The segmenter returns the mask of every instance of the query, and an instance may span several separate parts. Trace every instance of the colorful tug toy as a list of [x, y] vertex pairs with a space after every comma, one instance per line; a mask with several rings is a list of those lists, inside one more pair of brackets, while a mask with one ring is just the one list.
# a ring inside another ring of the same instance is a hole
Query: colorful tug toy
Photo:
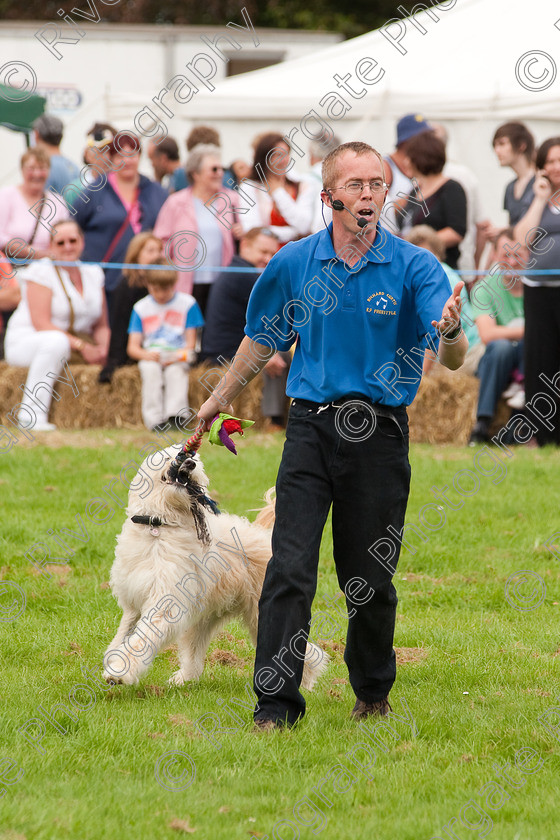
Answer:
[[[209, 442], [216, 445], [224, 446], [230, 451], [237, 455], [235, 444], [231, 438], [231, 434], [238, 433], [243, 436], [243, 430], [253, 425], [255, 421], [239, 419], [225, 413], [219, 413], [214, 418], [209, 433]], [[204, 433], [202, 424], [196, 431], [185, 443], [177, 455], [172, 461], [167, 474], [167, 481], [173, 483], [178, 481], [180, 467], [188, 457], [195, 455], [201, 445]]]

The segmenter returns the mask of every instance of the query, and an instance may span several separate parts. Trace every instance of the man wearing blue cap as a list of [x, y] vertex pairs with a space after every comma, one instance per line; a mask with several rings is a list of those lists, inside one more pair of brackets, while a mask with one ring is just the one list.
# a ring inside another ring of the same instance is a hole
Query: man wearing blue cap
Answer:
[[395, 151], [384, 159], [391, 171], [390, 184], [385, 207], [381, 216], [381, 222], [395, 234], [398, 230], [396, 222], [395, 206], [400, 202], [404, 205], [409, 194], [413, 189], [413, 184], [410, 178], [409, 162], [406, 153], [406, 146], [409, 140], [421, 133], [432, 130], [432, 126], [425, 120], [421, 114], [407, 114], [397, 122], [397, 138]]

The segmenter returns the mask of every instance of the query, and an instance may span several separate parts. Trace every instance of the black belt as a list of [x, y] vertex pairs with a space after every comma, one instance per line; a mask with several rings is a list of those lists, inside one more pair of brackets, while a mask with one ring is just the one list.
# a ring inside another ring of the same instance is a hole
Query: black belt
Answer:
[[307, 409], [308, 412], [317, 414], [334, 409], [339, 409], [348, 403], [352, 403], [355, 410], [360, 411], [359, 403], [364, 403], [363, 411], [366, 412], [372, 410], [376, 415], [388, 418], [398, 423], [396, 415], [406, 416], [406, 410], [404, 406], [392, 407], [385, 406], [378, 403], [374, 403], [362, 396], [344, 396], [327, 403], [319, 403], [299, 398], [293, 399], [292, 404]]

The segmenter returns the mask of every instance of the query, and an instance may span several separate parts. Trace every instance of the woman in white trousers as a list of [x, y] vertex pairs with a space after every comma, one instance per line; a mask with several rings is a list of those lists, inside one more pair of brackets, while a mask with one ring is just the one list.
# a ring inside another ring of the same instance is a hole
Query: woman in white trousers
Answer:
[[[76, 351], [85, 364], [103, 364], [106, 359], [110, 335], [104, 291], [104, 274], [97, 265], [54, 266], [53, 261], [78, 262], [84, 247], [83, 235], [78, 225], [72, 221], [63, 221], [53, 230], [48, 257], [31, 263], [17, 274], [22, 286], [22, 299], [8, 324], [5, 340], [5, 358], [9, 365], [29, 368], [18, 415], [20, 426], [46, 432], [55, 428], [48, 420], [54, 384], [64, 365], [70, 358], [72, 351]], [[55, 399], [61, 399], [60, 395], [54, 391]]]

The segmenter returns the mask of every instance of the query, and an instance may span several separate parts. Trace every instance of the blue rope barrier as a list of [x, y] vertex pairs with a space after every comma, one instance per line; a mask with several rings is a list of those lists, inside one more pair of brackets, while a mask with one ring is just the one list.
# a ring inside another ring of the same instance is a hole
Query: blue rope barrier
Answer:
[[[520, 276], [518, 277], [531, 276], [548, 276], [546, 275], [560, 276], [560, 268], [558, 269], [536, 270], [512, 270], [511, 273]], [[490, 270], [482, 270], [454, 269], [458, 275], [490, 276]], [[493, 275], [498, 273], [494, 271]]]
[[[262, 269], [250, 267], [212, 266], [204, 266], [194, 270], [195, 275], [198, 271], [204, 272], [209, 271], [218, 271], [226, 273], [241, 273], [245, 272], [262, 273]], [[172, 265], [149, 265], [114, 263], [95, 263], [91, 262], [86, 264], [94, 264], [106, 268], [153, 269], [157, 269], [167, 270], [175, 267]], [[517, 273], [519, 276], [560, 275], [560, 267], [559, 269], [537, 270], [528, 270], [522, 272], [518, 270], [512, 270], [512, 273]], [[489, 270], [476, 270], [457, 270], [457, 274], [464, 275], [485, 276], [489, 274]], [[80, 264], [76, 262], [72, 262], [52, 261], [54, 265], [67, 266], [75, 266]]]
[[[130, 269], [134, 269], [167, 270], [171, 269], [191, 271], [192, 269], [185, 268], [181, 269], [177, 269], [174, 265], [137, 264], [115, 263], [111, 262], [75, 261], [69, 261], [51, 260], [51, 264], [66, 267], [78, 267], [82, 265], [97, 265], [103, 268]], [[194, 269], [194, 273], [212, 271], [217, 271], [229, 273], [262, 273], [262, 269], [247, 266], [243, 267], [201, 266], [200, 268]], [[0, 260], [0, 264], [8, 265], [17, 268], [17, 261], [10, 262], [6, 260]], [[26, 260], [25, 264], [30, 265]]]
[[[80, 261], [70, 261], [50, 260], [53, 265], [65, 267], [78, 267], [82, 265], [97, 265], [103, 268], [116, 269], [124, 269], [167, 270], [177, 268], [173, 265], [133, 264], [109, 262]], [[194, 273], [210, 271], [228, 273], [253, 273], [258, 274], [262, 273], [262, 269], [248, 266], [244, 267], [220, 266], [202, 266], [195, 269]], [[556, 269], [536, 270], [512, 270], [512, 274], [516, 274], [520, 276], [560, 276], [560, 267]], [[486, 276], [490, 274], [490, 270], [472, 269], [455, 269], [456, 273], [462, 276]], [[0, 265], [6, 265], [17, 268], [17, 261], [0, 260]], [[193, 271], [193, 270], [185, 267], [177, 270]]]

